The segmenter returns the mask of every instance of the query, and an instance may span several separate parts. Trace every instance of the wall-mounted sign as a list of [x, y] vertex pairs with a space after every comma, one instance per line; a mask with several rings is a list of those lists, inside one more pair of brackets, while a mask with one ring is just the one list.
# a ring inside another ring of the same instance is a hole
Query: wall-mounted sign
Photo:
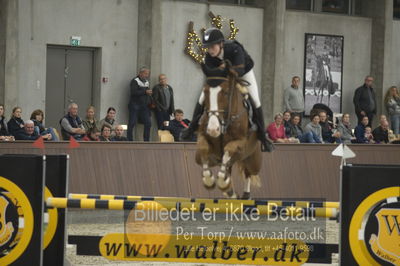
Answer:
[[81, 38], [80, 36], [71, 36], [70, 43], [71, 46], [80, 46]]

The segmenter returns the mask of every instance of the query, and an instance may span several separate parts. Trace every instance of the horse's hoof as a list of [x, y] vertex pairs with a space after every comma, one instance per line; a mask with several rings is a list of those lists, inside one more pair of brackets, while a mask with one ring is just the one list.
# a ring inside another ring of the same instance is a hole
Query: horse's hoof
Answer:
[[233, 189], [227, 192], [224, 192], [223, 195], [227, 198], [233, 199], [237, 199], [237, 195], [233, 190]]
[[246, 200], [251, 199], [250, 194], [250, 192], [244, 192], [241, 198], [242, 199]]
[[213, 175], [209, 176], [211, 175], [204, 175], [202, 180], [204, 185], [207, 189], [211, 189], [215, 187], [216, 183], [215, 181], [216, 181], [214, 176]]
[[223, 190], [227, 189], [230, 186], [231, 182], [231, 178], [228, 176], [226, 179], [225, 177], [220, 175], [220, 174], [219, 172], [218, 177], [217, 184], [220, 189]]

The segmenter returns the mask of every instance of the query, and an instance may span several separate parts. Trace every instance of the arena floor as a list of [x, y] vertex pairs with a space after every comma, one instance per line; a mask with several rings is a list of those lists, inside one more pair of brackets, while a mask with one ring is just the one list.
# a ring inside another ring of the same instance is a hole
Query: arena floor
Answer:
[[[199, 233], [198, 226], [208, 227], [203, 231], [223, 232], [227, 232], [233, 229], [236, 232], [276, 232], [274, 233], [282, 232], [286, 229], [287, 232], [303, 232], [308, 235], [318, 227], [321, 232], [318, 240], [305, 241], [311, 243], [323, 243], [338, 244], [339, 238], [339, 225], [336, 221], [318, 218], [316, 221], [272, 221], [262, 218], [258, 221], [254, 222], [232, 221], [226, 222], [220, 214], [216, 220], [205, 223], [199, 219], [197, 221], [179, 222], [172, 222], [170, 230], [171, 234], [175, 234], [178, 227], [185, 229], [183, 230], [189, 232]], [[102, 236], [109, 233], [124, 233], [124, 211], [84, 210], [69, 210], [67, 218], [67, 229], [68, 235], [83, 235]], [[158, 266], [171, 265], [203, 265], [206, 263], [187, 263], [165, 262], [141, 262], [111, 261], [99, 256], [76, 256], [76, 245], [67, 245], [67, 262], [71, 265], [150, 265]], [[338, 265], [338, 254], [332, 254], [332, 265]], [[329, 265], [327, 264], [304, 264], [307, 265]], [[212, 265], [229, 265], [227, 264], [209, 264]]]

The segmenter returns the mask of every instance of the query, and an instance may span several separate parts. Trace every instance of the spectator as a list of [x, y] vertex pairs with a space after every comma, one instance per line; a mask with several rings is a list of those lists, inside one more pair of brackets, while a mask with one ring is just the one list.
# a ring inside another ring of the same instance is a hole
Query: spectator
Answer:
[[20, 107], [14, 107], [12, 111], [12, 115], [10, 120], [8, 121], [7, 125], [9, 133], [16, 138], [17, 135], [20, 134], [24, 133], [24, 122], [21, 118], [22, 110]]
[[369, 127], [372, 123], [373, 117], [376, 113], [376, 99], [374, 90], [372, 87], [373, 79], [371, 76], [367, 76], [365, 79], [364, 85], [356, 89], [354, 96], [353, 101], [355, 107], [355, 111], [358, 118], [358, 124], [360, 124], [364, 116], [367, 116], [369, 120]]
[[34, 129], [37, 134], [43, 136], [49, 134], [51, 135], [51, 139], [55, 141], [57, 141], [59, 140], [54, 128], [50, 127], [46, 129], [43, 124], [44, 118], [44, 114], [42, 110], [38, 109], [32, 112], [30, 119], [31, 120], [34, 122]]
[[322, 138], [325, 144], [326, 143], [341, 143], [340, 134], [336, 129], [334, 129], [332, 124], [327, 118], [327, 113], [324, 111], [320, 111], [318, 115], [319, 115], [321, 128], [322, 132]]
[[138, 118], [144, 125], [144, 131], [143, 135], [144, 141], [150, 141], [151, 117], [151, 113], [148, 105], [151, 101], [152, 90], [149, 89], [149, 83], [148, 79], [150, 74], [150, 70], [146, 67], [142, 67], [139, 72], [138, 76], [133, 79], [130, 84], [130, 89], [131, 93], [128, 107], [129, 109], [129, 120], [128, 124], [127, 137], [129, 141], [133, 141], [133, 129], [137, 122]]
[[100, 130], [100, 125], [98, 121], [96, 120], [95, 115], [95, 107], [91, 106], [89, 106], [86, 111], [86, 119], [82, 121], [83, 126], [86, 132], [89, 132], [92, 128], [96, 128], [98, 133]]
[[8, 131], [8, 127], [6, 117], [5, 119], [4, 113], [5, 109], [3, 104], [0, 104], [0, 141], [15, 141], [14, 136], [10, 135]]
[[100, 141], [107, 141], [107, 142], [111, 141], [111, 135], [112, 127], [110, 125], [106, 124], [104, 124], [101, 129], [101, 134], [99, 138]]
[[290, 125], [291, 113], [289, 111], [285, 111], [283, 114], [283, 121], [285, 129], [285, 134], [288, 138], [290, 136], [291, 124]]
[[[24, 123], [24, 127], [22, 131], [18, 131], [18, 132], [15, 138], [17, 139], [15, 140], [34, 140], [38, 139], [40, 135], [35, 132], [34, 127], [34, 123], [32, 120], [28, 120]], [[49, 134], [45, 134], [41, 137], [45, 140], [51, 140], [51, 134], [47, 133]]]
[[288, 143], [289, 141], [285, 134], [285, 128], [283, 124], [283, 115], [280, 113], [279, 113], [275, 115], [274, 119], [275, 121], [270, 124], [267, 128], [266, 130], [271, 140], [276, 143]]
[[153, 97], [156, 107], [155, 111], [157, 120], [158, 129], [163, 129], [163, 125], [164, 121], [170, 121], [170, 117], [174, 111], [174, 96], [172, 87], [167, 83], [167, 78], [165, 74], [159, 74], [159, 83], [153, 89]]
[[310, 116], [311, 122], [309, 122], [306, 126], [304, 130], [305, 133], [307, 133], [311, 132], [315, 141], [315, 143], [323, 143], [322, 133], [322, 129], [319, 123], [320, 121], [318, 114], [314, 114]]
[[305, 106], [304, 101], [303, 91], [299, 88], [300, 81], [300, 77], [296, 76], [295, 75], [292, 79], [292, 83], [290, 87], [286, 88], [284, 92], [284, 111], [288, 111], [292, 114], [297, 113], [295, 114], [300, 114], [300, 118], [302, 119], [303, 118], [304, 110]]
[[340, 131], [340, 138], [342, 143], [348, 144], [354, 142], [355, 142], [356, 138], [355, 138], [351, 128], [350, 120], [350, 116], [348, 113], [344, 113], [341, 120], [339, 123], [337, 129], [339, 133]]
[[115, 127], [117, 124], [115, 119], [116, 115], [116, 109], [113, 107], [109, 107], [107, 111], [107, 114], [105, 118], [101, 120], [100, 120], [99, 124], [101, 129], [103, 125], [106, 124], [110, 125], [110, 126], [112, 129], [111, 135], [112, 134], [113, 136], [115, 128]]
[[[180, 135], [182, 130], [189, 127], [190, 126], [190, 122], [188, 119], [184, 119], [184, 112], [180, 109], [176, 109], [174, 112], [174, 119], [169, 122], [164, 122], [164, 129], [169, 130], [174, 137], [175, 142], [176, 141], [180, 141]], [[195, 142], [195, 138], [191, 140]]]
[[71, 136], [77, 140], [81, 140], [84, 136], [86, 132], [83, 126], [83, 125], [82, 121], [78, 115], [78, 105], [75, 103], [71, 103], [68, 107], [68, 112], [60, 121], [61, 128], [61, 132], [63, 140], [69, 140]]
[[389, 141], [388, 133], [389, 129], [389, 125], [388, 121], [381, 121], [380, 125], [372, 131], [373, 138], [376, 144], [377, 143], [388, 143]]
[[124, 135], [123, 137], [124, 130], [122, 126], [121, 125], [117, 125], [115, 128], [115, 137], [114, 135], [111, 139], [111, 141], [128, 141], [128, 140]]
[[372, 144], [376, 142], [374, 141], [371, 127], [367, 126], [366, 128], [365, 126], [365, 139], [368, 141], [365, 143], [369, 143]]
[[99, 138], [99, 134], [100, 134], [98, 129], [96, 126], [91, 128], [87, 131], [86, 135], [82, 138], [82, 141], [100, 141]]
[[393, 133], [397, 135], [400, 134], [400, 95], [399, 91], [396, 86], [391, 86], [393, 87], [390, 87], [385, 96], [385, 100], [384, 101], [390, 120]]
[[365, 130], [369, 123], [369, 121], [368, 116], [364, 116], [361, 121], [361, 123], [356, 126], [355, 131], [356, 143], [369, 143], [369, 141], [366, 137], [365, 135], [366, 131]]
[[301, 127], [300, 126], [300, 118], [301, 118], [300, 114], [294, 114], [292, 117], [290, 124], [290, 134], [286, 136], [290, 137], [288, 138], [293, 138], [298, 139], [300, 143], [315, 143], [320, 140], [319, 139], [312, 131], [305, 133], [303, 131]]

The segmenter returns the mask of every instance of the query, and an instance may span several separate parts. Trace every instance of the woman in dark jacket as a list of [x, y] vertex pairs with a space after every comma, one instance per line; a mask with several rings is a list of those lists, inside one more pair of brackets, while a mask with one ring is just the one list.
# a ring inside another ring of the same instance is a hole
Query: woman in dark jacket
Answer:
[[20, 134], [24, 132], [24, 122], [21, 118], [22, 110], [20, 107], [14, 107], [12, 111], [12, 115], [10, 119], [7, 124], [9, 133], [13, 136], [16, 137], [16, 135]]

